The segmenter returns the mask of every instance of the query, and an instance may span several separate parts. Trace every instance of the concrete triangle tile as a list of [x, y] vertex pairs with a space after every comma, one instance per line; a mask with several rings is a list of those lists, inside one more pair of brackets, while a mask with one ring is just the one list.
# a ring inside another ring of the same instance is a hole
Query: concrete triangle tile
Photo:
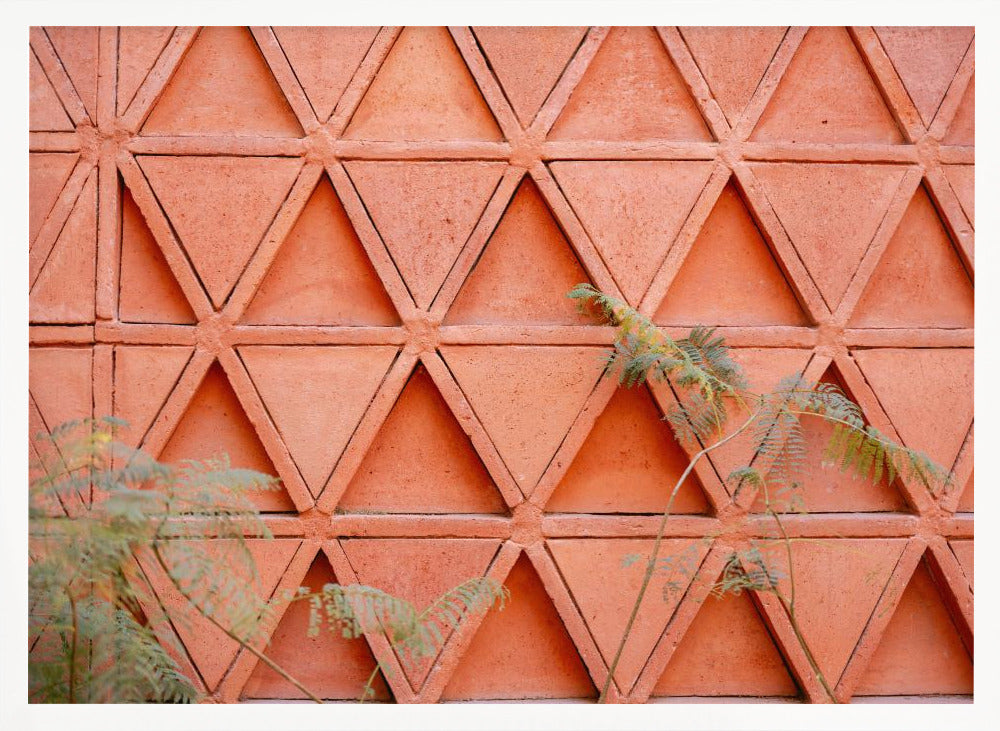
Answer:
[[[344, 539], [341, 544], [360, 582], [387, 591], [409, 602], [420, 612], [427, 608], [446, 592], [471, 579], [485, 575], [500, 545], [499, 541], [491, 539], [419, 538], [420, 539], [392, 538], [388, 539]], [[413, 689], [419, 691], [436, 659], [436, 654], [407, 664], [407, 658], [400, 658], [404, 671]], [[439, 626], [446, 643], [453, 632], [446, 626]]]
[[[266, 655], [311, 691], [324, 700], [359, 700], [370, 675], [375, 668], [375, 659], [364, 638], [348, 639], [326, 624], [321, 625], [317, 636], [310, 636], [310, 607], [307, 601], [297, 601], [288, 607], [263, 650]], [[258, 662], [241, 693], [241, 700], [306, 700], [306, 695], [262, 663]], [[326, 555], [322, 551], [317, 554], [300, 584], [313, 592], [321, 592], [325, 584], [340, 583]], [[373, 684], [374, 696], [368, 700], [381, 701], [391, 700], [391, 694], [380, 672]]]
[[118, 28], [118, 66], [117, 89], [117, 110], [120, 115], [131, 102], [140, 86], [166, 46], [174, 31], [173, 26], [123, 26]]
[[976, 32], [973, 27], [898, 26], [894, 27], [876, 27], [875, 31], [926, 125], [930, 126]]
[[516, 324], [583, 324], [588, 320], [578, 312], [575, 303], [564, 295], [575, 285], [590, 280], [533, 181], [526, 177], [521, 183], [480, 257], [460, 290], [445, 319], [445, 324], [486, 324], [493, 325]]
[[241, 27], [209, 26], [201, 29], [141, 129], [144, 135], [257, 135], [267, 137], [301, 137], [303, 132], [249, 31]]
[[[144, 156], [137, 159], [151, 186], [178, 235], [216, 308], [223, 304], [287, 195], [301, 167], [301, 161], [293, 158], [201, 157], [174, 157]], [[227, 235], [221, 238], [217, 234], [221, 227]]]
[[957, 254], [950, 238], [926, 190], [920, 187], [912, 199], [900, 224], [887, 246], [848, 323], [853, 327], [898, 328], [972, 328], [974, 323], [974, 297], [972, 284]]
[[477, 40], [490, 64], [522, 125], [527, 127], [532, 121], [582, 41], [587, 31], [587, 27], [555, 26], [515, 27], [481, 26], [473, 29]]
[[553, 127], [549, 138], [562, 140], [577, 139], [623, 141], [657, 139], [712, 140], [711, 135], [685, 83], [654, 29], [646, 27], [616, 27], [610, 31]]
[[[549, 539], [548, 547], [606, 663], [610, 665], [615, 655], [643, 580], [647, 556], [654, 542], [650, 539], [584, 539]], [[643, 601], [615, 674], [615, 684], [625, 693], [633, 686], [707, 552], [708, 543], [697, 539], [667, 539], [660, 546], [659, 561], [673, 560], [672, 568], [656, 573]], [[638, 560], [629, 563], [629, 558], [637, 556]], [[593, 580], [596, 575], [601, 577], [600, 581]]]
[[[160, 453], [158, 460], [175, 465], [187, 459], [202, 460], [228, 454], [231, 466], [251, 469], [270, 475], [278, 474], [220, 363], [216, 362], [211, 365]], [[278, 489], [254, 494], [250, 498], [261, 512], [286, 512], [294, 510], [294, 506], [284, 486]]]
[[319, 494], [395, 357], [398, 349], [391, 346], [359, 347], [313, 346], [241, 346], [239, 353], [268, 411], [313, 495]]
[[114, 368], [113, 415], [128, 422], [127, 428], [118, 432], [117, 438], [132, 446], [138, 446], [176, 384], [192, 355], [192, 348], [183, 346], [167, 346], [117, 345], [115, 349]]
[[97, 226], [97, 176], [95, 171], [87, 180], [45, 263], [31, 289], [29, 301], [30, 322], [45, 323], [93, 323], [95, 316]]
[[783, 141], [803, 143], [899, 143], [903, 141], [898, 127], [847, 30], [841, 27], [814, 27], [807, 32], [751, 136], [754, 141]]
[[714, 96], [730, 124], [734, 125], [750, 101], [786, 32], [785, 27], [681, 27], [680, 31]]
[[423, 366], [417, 366], [375, 438], [338, 505], [339, 512], [434, 513], [506, 513], [505, 503], [468, 437]]
[[92, 417], [93, 387], [93, 350], [87, 347], [32, 347], [29, 351], [29, 391], [39, 410], [47, 428], [51, 429], [68, 421]]
[[339, 199], [328, 179], [323, 176], [292, 229], [281, 246], [265, 277], [243, 316], [243, 321], [252, 324], [275, 325], [396, 326], [400, 320]]
[[375, 27], [325, 27], [283, 26], [274, 28], [274, 32], [299, 82], [302, 86], [320, 122], [324, 122], [329, 119], [354, 74], [372, 45], [379, 29]]
[[925, 562], [921, 562], [907, 585], [860, 682], [854, 691], [854, 696], [951, 695], [971, 695], [973, 691], [973, 666], [972, 661], [952, 620]]
[[[671, 489], [689, 463], [689, 458], [676, 441], [670, 427], [664, 421], [646, 385], [632, 388], [617, 390], [597, 420], [566, 473], [546, 504], [546, 512], [569, 513], [662, 513], [666, 507]], [[677, 514], [704, 514], [709, 512], [709, 506], [697, 476], [692, 474], [678, 493], [671, 510]]]
[[523, 552], [503, 582], [512, 595], [509, 603], [502, 612], [492, 611], [486, 616], [444, 690], [441, 700], [515, 700], [596, 698], [597, 691], [563, 623], [536, 570]]
[[629, 302], [637, 304], [648, 287], [710, 176], [714, 165], [708, 162], [641, 161], [616, 162], [556, 162], [551, 165], [552, 173]]
[[684, 325], [762, 326], [767, 325], [806, 326], [809, 321], [738, 192], [731, 182], [724, 189], [653, 318], [659, 324]]
[[[191, 658], [210, 691], [215, 689], [226, 673], [241, 647], [238, 643], [212, 624], [189, 603], [148, 550], [138, 554], [139, 561], [154, 590], [167, 611], [178, 617], [174, 625]], [[231, 571], [245, 580], [262, 599], [270, 598], [301, 542], [296, 539], [270, 540], [249, 538], [245, 542], [245, 548], [255, 567], [255, 576], [250, 574], [245, 563], [246, 554], [236, 541], [229, 539], [205, 540], [205, 552], [216, 561], [229, 563]], [[168, 543], [161, 548], [165, 563], [170, 566], [181, 557]]]
[[975, 226], [975, 165], [944, 165], [942, 169], [949, 183], [959, 200], [962, 208], [968, 217], [970, 222]]
[[345, 163], [346, 168], [364, 203], [418, 307], [429, 307], [483, 212], [504, 171], [504, 164], [497, 162], [378, 162], [357, 161]]
[[442, 355], [513, 476], [523, 491], [528, 493], [538, 481], [599, 378], [603, 368], [603, 349], [595, 347], [527, 346], [448, 346], [441, 348]]
[[959, 562], [968, 580], [970, 588], [973, 588], [974, 578], [974, 540], [954, 540], [949, 542], [951, 548]]
[[656, 697], [684, 696], [705, 697], [719, 696], [786, 697], [799, 695], [799, 690], [748, 592], [737, 595], [730, 593], [720, 598], [711, 595], [705, 599], [695, 619], [674, 651], [665, 671], [654, 687], [652, 695]]
[[144, 218], [128, 189], [124, 187], [121, 200], [122, 211], [119, 316], [123, 322], [195, 324], [197, 319]]
[[349, 139], [398, 140], [440, 140], [467, 139], [497, 141], [502, 139], [501, 131], [447, 29], [442, 27], [410, 26], [401, 32], [356, 111], [344, 134]]
[[955, 145], [974, 146], [975, 142], [975, 75], [973, 74], [964, 93], [954, 118], [942, 142], [947, 145]]
[[48, 26], [45, 30], [76, 91], [84, 105], [91, 119], [96, 119], [97, 103], [98, 57], [98, 43], [99, 29], [95, 26], [88, 27], [82, 26]]
[[74, 168], [79, 157], [79, 153], [29, 153], [29, 227], [30, 241], [34, 241], [45, 220], [62, 191]]
[[[853, 355], [893, 425], [906, 446], [924, 452], [947, 470], [951, 468], [973, 420], [973, 350], [969, 348], [902, 349], [886, 348], [854, 351]], [[932, 412], [934, 417], [934, 429], [926, 428]], [[929, 412], [929, 404], [933, 404], [933, 410]]]
[[[804, 636], [820, 668], [831, 685], [836, 685], [868, 623], [906, 545], [906, 539], [884, 539], [877, 541], [858, 539], [796, 539], [792, 546], [792, 557], [796, 587], [796, 614]], [[762, 552], [768, 565], [786, 575], [779, 580], [779, 589], [787, 596], [790, 588], [785, 543], [780, 541], [762, 543]]]
[[905, 168], [899, 166], [855, 164], [780, 164], [753, 164], [753, 173], [762, 185], [768, 200], [829, 307], [834, 310], [842, 298], [881, 222], [905, 173]]
[[961, 496], [957, 506], [957, 511], [972, 513], [974, 510], [974, 474], [970, 474], [968, 482]]
[[29, 131], [74, 131], [74, 126], [35, 54], [31, 52], [29, 76]]

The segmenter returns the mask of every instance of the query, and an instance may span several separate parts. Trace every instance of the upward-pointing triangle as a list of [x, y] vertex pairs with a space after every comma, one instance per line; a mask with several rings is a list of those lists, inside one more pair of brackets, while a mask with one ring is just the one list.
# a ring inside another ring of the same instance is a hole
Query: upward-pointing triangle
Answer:
[[30, 153], [29, 158], [29, 223], [30, 241], [33, 243], [46, 219], [72, 172], [79, 157], [79, 153]]
[[852, 164], [819, 164], [771, 163], [754, 165], [753, 170], [774, 210], [829, 307], [834, 310], [840, 302], [883, 218], [905, 172], [901, 166]]
[[410, 27], [402, 31], [356, 111], [344, 136], [354, 139], [395, 140], [437, 140], [470, 139], [500, 141], [502, 135], [446, 27]]
[[703, 162], [644, 161], [618, 162], [555, 162], [550, 168], [628, 301], [636, 306], [645, 293], [711, 173], [712, 163]]
[[138, 161], [172, 224], [215, 306], [220, 307], [227, 299], [250, 257], [259, 244], [291, 187], [302, 165], [301, 160], [289, 158], [207, 157], [194, 156], [183, 157], [142, 156]]
[[954, 118], [942, 142], [947, 145], [973, 146], [975, 142], [975, 75], [973, 74], [964, 93]]
[[396, 347], [340, 347], [244, 346], [239, 352], [269, 412], [313, 495], [319, 494], [396, 355]]
[[849, 324], [856, 327], [972, 328], [974, 321], [974, 300], [972, 284], [926, 190], [922, 187], [917, 190], [855, 309]]
[[841, 27], [814, 27], [808, 31], [781, 80], [751, 137], [755, 141], [784, 141], [804, 143], [900, 143], [902, 139], [899, 129], [847, 30]]
[[580, 139], [617, 141], [659, 139], [712, 140], [711, 135], [681, 76], [654, 30], [647, 27], [616, 27], [610, 31], [550, 133], [552, 139]]
[[503, 173], [505, 164], [497, 162], [357, 162], [347, 162], [346, 167], [364, 203], [417, 305], [422, 308], [429, 307], [483, 212]]
[[268, 137], [301, 137], [303, 132], [250, 33], [246, 28], [210, 26], [201, 30], [143, 126], [142, 133], [150, 135], [196, 135], [201, 134], [256, 135]]
[[123, 26], [118, 28], [118, 64], [117, 95], [117, 108], [119, 115], [128, 107], [140, 86], [159, 57], [173, 33], [173, 28], [168, 26]]
[[808, 324], [808, 320], [777, 263], [735, 187], [730, 183], [725, 188], [672, 283], [653, 320], [658, 323], [676, 325], [716, 325], [747, 326], [780, 325], [802, 326]]

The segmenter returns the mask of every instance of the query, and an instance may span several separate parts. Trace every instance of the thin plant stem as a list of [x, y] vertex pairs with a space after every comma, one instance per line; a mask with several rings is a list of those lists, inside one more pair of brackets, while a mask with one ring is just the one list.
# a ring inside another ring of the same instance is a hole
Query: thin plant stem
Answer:
[[68, 688], [68, 703], [75, 703], [76, 667], [76, 661], [78, 637], [79, 633], [77, 608], [75, 598], [73, 597], [71, 588], [67, 586], [67, 594], [71, 609], [73, 638], [70, 650]]

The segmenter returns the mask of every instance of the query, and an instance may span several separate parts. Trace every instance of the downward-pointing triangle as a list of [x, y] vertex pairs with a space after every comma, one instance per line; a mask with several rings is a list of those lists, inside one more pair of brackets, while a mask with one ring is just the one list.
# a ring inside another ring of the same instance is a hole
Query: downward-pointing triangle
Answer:
[[34, 131], [72, 131], [74, 127], [55, 91], [33, 51], [32, 50], [30, 60], [29, 83], [30, 87], [29, 108], [29, 130]]
[[114, 404], [114, 415], [128, 422], [128, 427], [123, 433], [119, 431], [117, 438], [133, 446], [138, 446], [173, 388], [192, 354], [191, 348], [180, 346], [144, 346], [120, 345], [115, 347]]
[[96, 119], [97, 103], [98, 57], [99, 29], [95, 27], [73, 26], [52, 26], [44, 28], [76, 91], [84, 105], [91, 119]]

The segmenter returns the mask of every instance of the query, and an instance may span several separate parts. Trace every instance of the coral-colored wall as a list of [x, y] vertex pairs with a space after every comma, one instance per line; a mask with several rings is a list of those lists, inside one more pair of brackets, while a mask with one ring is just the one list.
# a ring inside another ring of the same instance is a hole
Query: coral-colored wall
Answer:
[[[841, 384], [861, 405], [870, 423], [954, 469], [956, 489], [938, 501], [906, 481], [871, 485], [815, 468], [803, 488], [808, 515], [786, 518], [794, 543], [800, 620], [820, 665], [842, 697], [972, 693], [972, 546], [974, 43], [971, 28], [437, 28], [36, 28], [31, 31], [30, 204], [31, 424], [35, 431], [80, 415], [113, 413], [132, 423], [127, 439], [168, 461], [228, 451], [234, 463], [278, 474], [285, 490], [261, 502], [278, 540], [254, 543], [264, 591], [334, 580], [378, 585], [423, 604], [452, 583], [485, 573], [504, 581], [514, 594], [510, 607], [453, 635], [436, 661], [404, 671], [385, 644], [306, 637], [307, 617], [295, 609], [271, 628], [273, 656], [326, 698], [354, 698], [377, 657], [393, 670], [377, 694], [400, 701], [595, 697], [634, 597], [642, 567], [622, 568], [623, 556], [648, 550], [669, 486], [689, 459], [658, 418], [671, 401], [668, 388], [621, 390], [598, 376], [611, 333], [576, 313], [563, 294], [581, 280], [622, 295], [664, 326], [718, 325], [756, 385], [765, 388], [794, 371]], [[773, 596], [704, 597], [732, 546], [768, 531], [760, 502], [734, 505], [720, 478], [748, 458], [748, 443], [737, 441], [701, 464], [678, 500], [665, 551], [689, 556], [699, 580], [662, 600], [663, 576], [647, 601], [616, 676], [623, 694], [636, 701], [684, 696], [823, 697]], [[187, 671], [217, 699], [292, 698], [298, 692], [206, 626], [181, 629]]]

